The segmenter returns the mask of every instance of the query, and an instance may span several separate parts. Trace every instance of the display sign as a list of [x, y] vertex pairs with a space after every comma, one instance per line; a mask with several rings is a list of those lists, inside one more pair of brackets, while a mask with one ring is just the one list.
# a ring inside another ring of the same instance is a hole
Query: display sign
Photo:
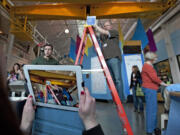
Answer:
[[87, 25], [95, 25], [96, 21], [96, 16], [87, 16]]
[[137, 65], [140, 71], [141, 72], [143, 64], [142, 63], [141, 54], [134, 54], [130, 55], [127, 55], [124, 57], [125, 61], [125, 65], [127, 73], [128, 81], [129, 87], [130, 85], [131, 80], [129, 79], [131, 79], [132, 67], [132, 66]]

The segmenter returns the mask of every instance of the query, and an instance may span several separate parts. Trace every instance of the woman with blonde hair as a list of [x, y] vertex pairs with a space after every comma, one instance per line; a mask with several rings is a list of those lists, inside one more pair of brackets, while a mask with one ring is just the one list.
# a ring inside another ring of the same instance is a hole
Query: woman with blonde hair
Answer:
[[158, 110], [157, 101], [157, 91], [159, 87], [159, 85], [168, 86], [167, 84], [166, 84], [158, 78], [157, 74], [153, 66], [157, 59], [157, 54], [153, 52], [147, 52], [145, 55], [145, 61], [146, 61], [144, 65], [143, 66], [141, 75], [142, 77], [142, 88], [144, 92], [145, 96], [146, 104], [146, 129], [147, 135], [152, 135], [154, 131], [155, 135], [159, 135], [159, 129], [155, 126], [157, 126], [157, 108]]

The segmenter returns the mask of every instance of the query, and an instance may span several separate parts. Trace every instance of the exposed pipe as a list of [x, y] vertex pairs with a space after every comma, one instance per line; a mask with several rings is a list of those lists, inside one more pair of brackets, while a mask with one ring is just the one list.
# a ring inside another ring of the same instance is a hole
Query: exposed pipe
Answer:
[[[0, 4], [0, 15], [4, 16], [4, 17], [10, 21], [11, 19], [9, 14]], [[45, 39], [41, 33], [35, 28], [34, 31], [35, 32], [39, 35], [37, 36], [40, 36], [44, 41]], [[13, 2], [10, 1], [12, 0], [7, 0], [8, 3], [12, 6], [14, 6]], [[34, 35], [34, 41], [37, 45], [39, 42]], [[29, 22], [28, 22], [30, 25], [32, 28], [32, 24]]]
[[[175, 12], [176, 14], [179, 9], [180, 11], [180, 5], [177, 4], [179, 4], [180, 2], [179, 0], [176, 4], [177, 5], [179, 6], [176, 7], [177, 12], [176, 10], [176, 12], [172, 9], [169, 9], [165, 14], [162, 15], [164, 16], [162, 16], [154, 23], [149, 27], [151, 28], [153, 32], [161, 25], [165, 22], [171, 17], [175, 14]], [[124, 38], [126, 41], [128, 37], [133, 31], [136, 27], [137, 23], [137, 21], [133, 23], [133, 24], [124, 37]], [[171, 13], [173, 15], [169, 15], [169, 12], [171, 12], [171, 10], [173, 10], [172, 12], [174, 13]], [[149, 2], [155, 2], [158, 0], [152, 0]], [[165, 20], [161, 20], [166, 17], [167, 17]]]
[[9, 14], [0, 4], [0, 15], [1, 15], [7, 19], [10, 20]]
[[128, 37], [136, 27], [137, 23], [137, 21], [133, 23], [133, 24], [124, 37], [124, 40], [127, 40]]
[[177, 1], [177, 2], [173, 8], [171, 8], [165, 13], [157, 20], [155, 20], [157, 21], [150, 26], [150, 27], [152, 30], [152, 32], [156, 31], [161, 25], [165, 23], [178, 12], [180, 11], [180, 1]]

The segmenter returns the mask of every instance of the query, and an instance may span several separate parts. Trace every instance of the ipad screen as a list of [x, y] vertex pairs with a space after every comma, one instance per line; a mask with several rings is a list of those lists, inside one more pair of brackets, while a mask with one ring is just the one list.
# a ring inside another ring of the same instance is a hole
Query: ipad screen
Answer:
[[64, 106], [78, 107], [78, 102], [79, 102], [77, 85], [76, 72], [72, 71], [65, 71], [47, 70], [28, 70], [32, 88], [36, 102], [47, 104], [51, 104], [55, 105]]

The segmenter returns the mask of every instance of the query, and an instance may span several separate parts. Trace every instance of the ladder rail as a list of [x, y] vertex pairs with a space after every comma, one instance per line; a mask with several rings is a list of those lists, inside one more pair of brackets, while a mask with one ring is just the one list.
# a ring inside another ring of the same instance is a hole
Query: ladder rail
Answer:
[[76, 57], [75, 65], [78, 65], [79, 59], [83, 45], [84, 39], [86, 36], [87, 28], [85, 28], [83, 34], [83, 36], [82, 36], [79, 48], [78, 53]]
[[47, 85], [48, 90], [49, 90], [54, 98], [55, 102], [56, 101], [58, 105], [61, 105], [60, 101], [58, 99], [52, 89], [51, 89], [50, 85]]
[[104, 73], [106, 77], [106, 79], [108, 83], [109, 88], [110, 88], [113, 99], [115, 101], [117, 108], [118, 116], [119, 114], [120, 119], [123, 123], [124, 128], [126, 128], [128, 135], [133, 135], [133, 132], [132, 131], [128, 120], [126, 114], [119, 97], [115, 85], [113, 81], [109, 70], [106, 63], [100, 47], [94, 32], [92, 27], [88, 27], [88, 29], [90, 33], [90, 35], [94, 43], [95, 49], [100, 60], [101, 65], [104, 70]]
[[[85, 41], [83, 45], [82, 53], [81, 54], [80, 65], [82, 65], [84, 55], [85, 51], [85, 48], [87, 40], [87, 34], [85, 37]], [[82, 39], [81, 38], [81, 40], [82, 40]]]

